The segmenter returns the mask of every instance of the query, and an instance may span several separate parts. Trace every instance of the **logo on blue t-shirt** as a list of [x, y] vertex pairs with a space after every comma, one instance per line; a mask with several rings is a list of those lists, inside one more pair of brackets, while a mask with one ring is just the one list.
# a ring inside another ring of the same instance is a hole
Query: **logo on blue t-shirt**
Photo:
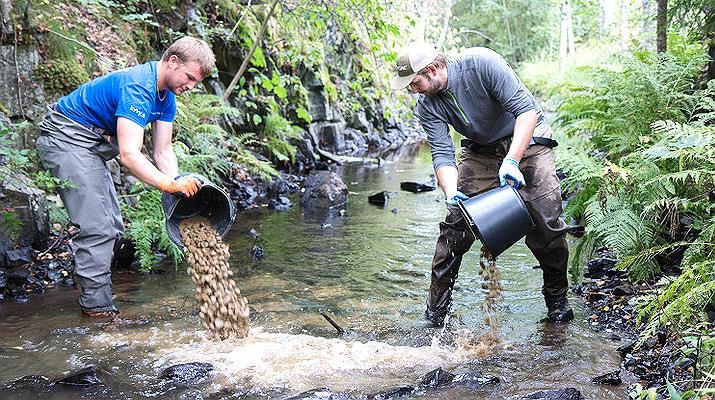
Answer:
[[58, 111], [74, 121], [83, 125], [99, 127], [112, 134], [116, 134], [117, 119], [121, 117], [129, 120], [144, 128], [147, 124], [158, 120], [172, 123], [176, 113], [175, 95], [167, 89], [160, 97], [157, 91], [157, 62], [154, 61], [110, 73], [80, 86], [71, 93], [59, 100], [56, 107]]

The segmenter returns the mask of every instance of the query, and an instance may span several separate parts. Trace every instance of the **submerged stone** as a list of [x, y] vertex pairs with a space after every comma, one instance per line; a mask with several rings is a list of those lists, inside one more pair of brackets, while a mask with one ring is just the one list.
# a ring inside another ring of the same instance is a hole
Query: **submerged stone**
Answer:
[[565, 389], [553, 390], [541, 391], [534, 393], [522, 398], [522, 400], [528, 399], [537, 400], [585, 400], [584, 396], [582, 395], [580, 391], [574, 388], [563, 388]]
[[313, 389], [309, 391], [301, 393], [295, 396], [291, 397], [285, 400], [347, 400], [352, 397], [344, 393], [337, 392], [333, 392], [328, 389], [324, 388], [320, 388], [318, 389]]
[[278, 196], [278, 199], [270, 199], [268, 203], [268, 208], [275, 211], [286, 211], [292, 206], [292, 202], [288, 198], [284, 196]]
[[193, 362], [174, 365], [163, 370], [159, 375], [159, 379], [166, 381], [172, 381], [173, 383], [187, 385], [193, 385], [199, 383], [208, 376], [208, 375], [214, 368], [212, 364], [199, 362]]
[[50, 381], [47, 377], [39, 375], [29, 375], [20, 378], [16, 380], [5, 384], [4, 387], [7, 389], [34, 389], [46, 387]]
[[96, 366], [89, 366], [73, 372], [68, 375], [61, 378], [56, 379], [52, 384], [57, 384], [71, 386], [91, 386], [102, 383], [98, 375], [98, 370]]
[[486, 385], [497, 384], [501, 382], [499, 378], [495, 376], [491, 375], [482, 375], [479, 371], [473, 370], [469, 370], [469, 371], [456, 375], [453, 381], [455, 382], [474, 383], [481, 385]]
[[406, 396], [412, 393], [416, 388], [409, 386], [401, 386], [399, 387], [393, 388], [385, 391], [373, 394], [367, 396], [368, 400], [388, 400], [398, 398], [402, 396]]

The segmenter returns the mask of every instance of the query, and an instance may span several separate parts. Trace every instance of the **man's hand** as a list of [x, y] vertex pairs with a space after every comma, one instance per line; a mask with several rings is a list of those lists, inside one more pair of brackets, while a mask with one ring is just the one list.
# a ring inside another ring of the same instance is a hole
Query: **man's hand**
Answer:
[[498, 175], [500, 184], [500, 188], [506, 186], [508, 180], [514, 181], [513, 186], [516, 189], [520, 189], [526, 185], [523, 175], [519, 169], [519, 162], [512, 158], [506, 157], [503, 161], [499, 170]]
[[201, 188], [201, 182], [197, 178], [190, 176], [184, 176], [175, 180], [167, 177], [159, 183], [158, 188], [163, 192], [175, 194], [181, 193], [188, 197], [195, 195]]
[[448, 190], [445, 194], [445, 203], [449, 206], [453, 206], [457, 205], [460, 200], [467, 200], [468, 198], [466, 195], [459, 191], [455, 189], [451, 190]]

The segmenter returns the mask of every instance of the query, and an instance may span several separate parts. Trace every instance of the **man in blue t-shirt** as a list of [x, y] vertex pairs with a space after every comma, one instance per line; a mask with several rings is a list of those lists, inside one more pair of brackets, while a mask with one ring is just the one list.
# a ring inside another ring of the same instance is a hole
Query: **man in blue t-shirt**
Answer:
[[[154, 61], [110, 73], [80, 86], [55, 104], [40, 125], [41, 133], [36, 145], [42, 163], [57, 178], [71, 182], [70, 187], [60, 189], [60, 194], [71, 222], [79, 226], [80, 232], [73, 241], [75, 246], [76, 279], [81, 289], [79, 303], [84, 315], [94, 317], [112, 316], [118, 313], [112, 301], [110, 265], [115, 241], [122, 236], [124, 230], [114, 185], [105, 162], [119, 155], [123, 166], [139, 179], [167, 193], [191, 196], [199, 191], [201, 184], [196, 178], [188, 176], [174, 179], [178, 174], [177, 160], [172, 147], [172, 125], [176, 112], [175, 95], [191, 90], [214, 68], [215, 58], [209, 44], [196, 38], [184, 37], [173, 43], [164, 53], [160, 61]], [[150, 123], [152, 130], [153, 164], [142, 152], [144, 129]]]

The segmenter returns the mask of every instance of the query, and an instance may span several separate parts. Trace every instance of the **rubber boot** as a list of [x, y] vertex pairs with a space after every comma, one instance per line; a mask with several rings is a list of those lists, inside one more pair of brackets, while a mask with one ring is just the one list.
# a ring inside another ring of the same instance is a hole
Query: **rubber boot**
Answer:
[[448, 313], [448, 310], [429, 311], [429, 309], [425, 309], [425, 317], [428, 321], [431, 328], [439, 328], [444, 326], [444, 322]]
[[566, 294], [554, 297], [545, 297], [545, 301], [547, 309], [547, 316], [546, 321], [551, 322], [564, 322], [572, 320], [574, 317], [573, 311], [570, 306]]

